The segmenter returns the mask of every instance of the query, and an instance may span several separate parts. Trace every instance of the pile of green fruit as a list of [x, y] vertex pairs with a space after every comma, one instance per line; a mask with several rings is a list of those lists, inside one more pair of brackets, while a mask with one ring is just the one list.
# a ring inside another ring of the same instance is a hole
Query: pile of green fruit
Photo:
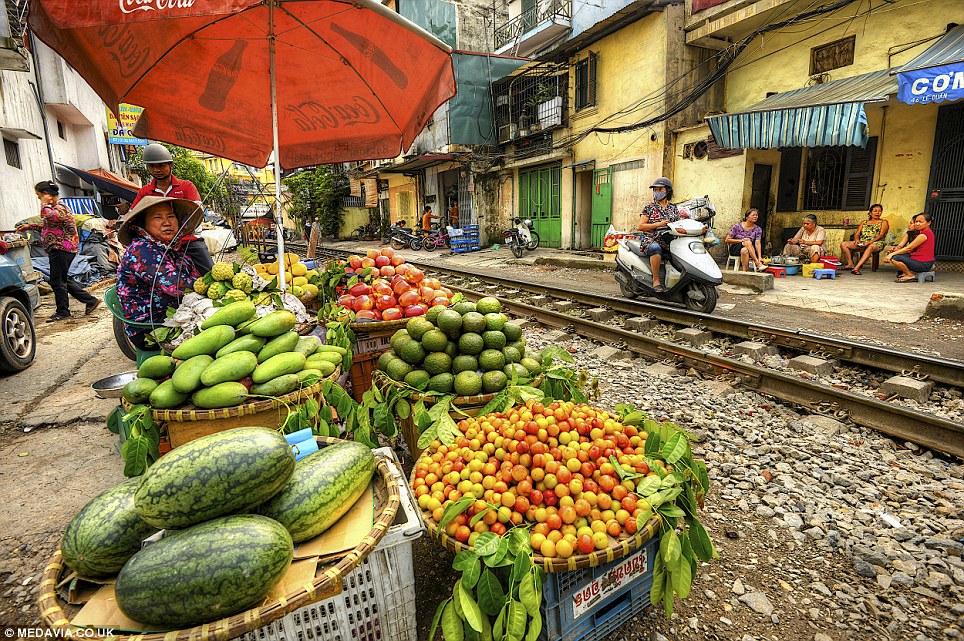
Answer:
[[410, 318], [405, 328], [396, 332], [390, 340], [391, 348], [379, 357], [376, 368], [392, 379], [421, 390], [468, 396], [501, 391], [514, 380], [528, 379], [540, 371], [540, 361], [526, 356], [525, 341], [521, 327], [508, 321], [497, 298], [485, 297], [476, 303], [461, 302], [449, 307], [431, 307], [424, 316]]
[[[149, 629], [181, 629], [220, 619], [262, 604], [270, 589], [285, 575], [293, 556], [293, 544], [321, 535], [337, 522], [369, 487], [377, 464], [370, 448], [356, 442], [339, 442], [298, 460], [283, 436], [277, 431], [259, 426], [228, 430], [196, 439], [166, 454], [141, 477], [132, 478], [106, 490], [89, 502], [69, 523], [60, 546], [65, 564], [82, 577], [102, 580], [117, 575], [114, 585], [117, 605], [125, 615]], [[163, 538], [142, 548], [142, 541], [163, 529], [168, 531]]]
[[250, 397], [277, 397], [315, 383], [334, 373], [347, 355], [345, 348], [322, 344], [315, 336], [301, 337], [293, 329], [297, 322], [295, 315], [283, 309], [258, 318], [253, 301], [243, 300], [224, 306], [201, 324], [201, 332], [180, 344], [170, 355], [158, 355], [145, 360], [138, 370], [138, 378], [124, 386], [123, 398], [132, 404], [149, 403], [154, 409], [171, 409], [181, 407], [189, 401], [197, 408], [210, 409], [236, 406], [248, 401]]

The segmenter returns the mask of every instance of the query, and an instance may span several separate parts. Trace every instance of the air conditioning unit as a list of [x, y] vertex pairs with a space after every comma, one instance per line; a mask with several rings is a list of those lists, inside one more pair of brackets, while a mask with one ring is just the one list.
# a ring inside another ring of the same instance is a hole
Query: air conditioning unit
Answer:
[[500, 143], [507, 142], [513, 140], [517, 137], [517, 125], [513, 124], [507, 124], [499, 127], [498, 132], [498, 138]]

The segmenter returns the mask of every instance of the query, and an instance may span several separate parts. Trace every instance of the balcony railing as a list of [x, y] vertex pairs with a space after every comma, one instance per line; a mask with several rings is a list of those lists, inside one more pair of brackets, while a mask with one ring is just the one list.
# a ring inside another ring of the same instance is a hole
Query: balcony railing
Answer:
[[502, 79], [493, 83], [494, 111], [499, 143], [504, 144], [563, 126], [566, 119], [567, 69], [565, 65], [544, 64], [512, 77]]
[[494, 36], [495, 48], [497, 50], [516, 41], [522, 40], [524, 35], [538, 26], [547, 22], [571, 22], [572, 16], [572, 0], [543, 0], [537, 2], [535, 6], [504, 24], [496, 27]]

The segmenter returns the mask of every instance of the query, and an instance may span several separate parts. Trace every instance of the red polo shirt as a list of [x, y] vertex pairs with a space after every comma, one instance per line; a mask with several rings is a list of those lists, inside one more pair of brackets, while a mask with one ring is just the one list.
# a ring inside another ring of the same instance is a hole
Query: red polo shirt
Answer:
[[188, 200], [200, 202], [202, 199], [195, 185], [190, 180], [181, 180], [172, 175], [170, 188], [165, 192], [157, 187], [156, 179], [153, 179], [139, 190], [131, 205], [132, 209], [144, 196], [153, 195], [187, 199]]

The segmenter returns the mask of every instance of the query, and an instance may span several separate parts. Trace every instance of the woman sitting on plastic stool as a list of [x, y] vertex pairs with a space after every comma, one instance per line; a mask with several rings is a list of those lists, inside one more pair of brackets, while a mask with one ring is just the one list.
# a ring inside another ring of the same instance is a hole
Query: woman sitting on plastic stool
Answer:
[[[897, 277], [897, 282], [911, 282], [917, 280], [917, 274], [928, 272], [932, 271], [935, 263], [935, 233], [930, 229], [932, 217], [930, 213], [921, 213], [914, 216], [912, 225], [917, 234], [910, 242], [903, 240], [901, 244], [885, 256], [884, 262], [890, 262], [902, 273]], [[911, 236], [911, 230], [904, 236], [908, 240]]]

